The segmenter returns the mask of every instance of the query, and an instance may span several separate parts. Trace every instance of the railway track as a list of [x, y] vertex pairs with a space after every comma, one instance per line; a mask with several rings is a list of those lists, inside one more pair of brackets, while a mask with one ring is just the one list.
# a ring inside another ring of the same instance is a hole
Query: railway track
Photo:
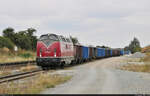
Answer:
[[[38, 69], [31, 71], [19, 73], [5, 76], [1, 76], [0, 79], [0, 84], [7, 82], [13, 81], [26, 78], [29, 77], [34, 76], [38, 74], [43, 72], [43, 73], [48, 71], [46, 70], [51, 70], [52, 71], [61, 69], [59, 68], [51, 68], [53, 69], [41, 70], [43, 69]], [[68, 68], [66, 67], [72, 67], [75, 65], [69, 65], [64, 67]], [[7, 65], [10, 66], [12, 65]], [[19, 64], [18, 62], [17, 64]], [[80, 65], [79, 63], [78, 65]], [[25, 62], [25, 64], [26, 64], [26, 63]]]
[[[5, 76], [0, 76], [0, 84], [7, 82], [13, 81], [26, 78], [27, 77], [35, 76], [36, 75], [43, 72], [47, 72], [47, 70], [51, 70], [51, 71], [55, 70], [59, 70], [61, 68], [51, 68], [53, 69], [49, 69], [45, 70], [39, 69], [31, 71], [19, 73]], [[0, 63], [0, 67], [2, 66], [6, 66], [21, 65], [31, 63], [37, 63], [34, 61], [29, 61], [27, 62], [28, 61], [24, 62], [10, 63], [3, 64], [1, 65]], [[72, 67], [75, 65], [67, 65], [69, 66], [64, 66], [67, 67]]]
[[34, 76], [42, 72], [45, 72], [43, 70], [39, 69], [35, 70], [26, 72], [19, 73], [11, 75], [3, 76], [0, 77], [0, 84], [3, 83], [12, 81], [22, 79], [28, 77]]
[[2, 63], [0, 63], [0, 70], [12, 70], [16, 69], [29, 65], [35, 65], [36, 67], [36, 61], [32, 60], [34, 61], [28, 61], [16, 62]]
[[34, 60], [30, 61], [27, 61], [15, 62], [4, 63], [0, 63], [0, 67], [7, 66], [20, 65], [26, 65], [30, 63], [31, 64], [36, 64], [36, 61]]

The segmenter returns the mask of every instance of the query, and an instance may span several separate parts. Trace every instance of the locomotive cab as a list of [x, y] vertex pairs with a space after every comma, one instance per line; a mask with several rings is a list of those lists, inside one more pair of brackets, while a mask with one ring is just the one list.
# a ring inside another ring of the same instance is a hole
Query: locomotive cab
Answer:
[[[71, 62], [73, 58], [72, 55], [73, 57], [73, 46], [72, 42], [69, 38], [65, 38], [65, 37], [53, 34], [44, 34], [46, 35], [41, 35], [37, 43], [37, 56], [36, 61], [38, 66], [45, 67], [53, 67], [58, 65], [67, 64]], [[69, 58], [72, 57], [72, 59]]]

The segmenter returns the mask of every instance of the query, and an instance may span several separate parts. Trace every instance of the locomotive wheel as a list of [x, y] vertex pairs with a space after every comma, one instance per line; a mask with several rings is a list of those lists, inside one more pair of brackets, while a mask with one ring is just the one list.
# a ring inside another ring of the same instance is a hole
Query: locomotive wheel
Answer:
[[42, 70], [47, 70], [47, 67], [42, 66], [42, 68], [41, 66]]
[[56, 69], [57, 67], [57, 65], [52, 65], [51, 67], [52, 69]]
[[76, 64], [76, 61], [71, 61], [70, 65], [72, 65], [72, 66]]
[[60, 68], [64, 69], [65, 62], [63, 62], [60, 64]]
[[48, 66], [41, 66], [42, 70], [49, 70], [53, 67]]

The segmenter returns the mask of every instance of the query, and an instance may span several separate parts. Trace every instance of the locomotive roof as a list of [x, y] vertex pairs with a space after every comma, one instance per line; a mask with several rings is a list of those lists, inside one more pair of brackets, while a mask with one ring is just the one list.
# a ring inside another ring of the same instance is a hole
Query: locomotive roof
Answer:
[[[41, 35], [41, 36], [48, 35], [55, 35], [57, 34], [50, 33], [45, 34]], [[59, 35], [57, 35], [57, 36], [58, 36]]]

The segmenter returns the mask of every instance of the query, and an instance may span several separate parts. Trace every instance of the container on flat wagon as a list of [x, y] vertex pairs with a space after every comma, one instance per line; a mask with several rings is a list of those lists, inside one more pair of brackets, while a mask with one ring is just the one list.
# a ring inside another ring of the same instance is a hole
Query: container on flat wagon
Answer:
[[85, 59], [89, 59], [89, 48], [85, 46], [82, 46], [82, 58]]

